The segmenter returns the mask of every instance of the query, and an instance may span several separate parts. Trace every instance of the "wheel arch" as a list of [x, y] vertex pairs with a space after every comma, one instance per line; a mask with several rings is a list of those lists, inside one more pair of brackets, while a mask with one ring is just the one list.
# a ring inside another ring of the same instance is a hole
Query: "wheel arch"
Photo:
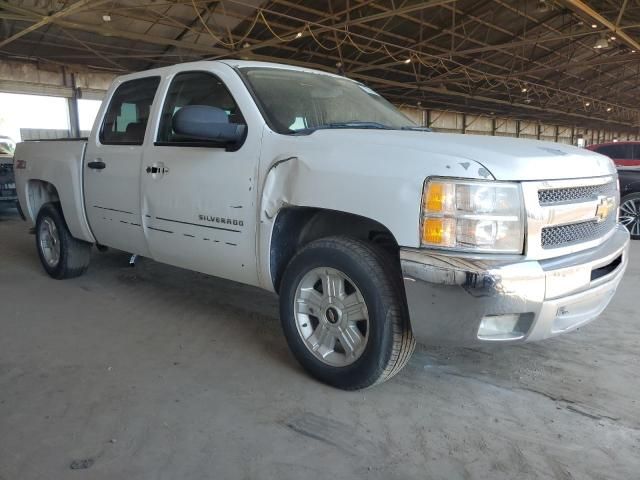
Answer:
[[287, 206], [279, 210], [275, 218], [271, 234], [269, 252], [269, 264], [271, 279], [275, 291], [278, 292], [284, 271], [289, 262], [296, 252], [309, 243], [320, 238], [338, 235], [343, 235], [373, 243], [378, 245], [390, 254], [393, 259], [399, 263], [399, 246], [395, 237], [387, 227], [373, 219], [348, 212], [311, 207]]
[[26, 197], [27, 201], [26, 210], [26, 214], [33, 223], [35, 223], [39, 212], [43, 205], [50, 203], [60, 203], [60, 197], [57, 188], [50, 182], [37, 179], [29, 179], [26, 185]]
[[89, 228], [84, 209], [85, 207], [81, 191], [79, 195], [74, 191], [61, 190], [51, 181], [36, 178], [27, 180], [24, 189], [24, 197], [26, 201], [26, 210], [25, 214], [30, 221], [35, 224], [39, 212], [43, 205], [50, 203], [57, 203], [71, 233], [75, 238], [92, 243], [96, 242]]
[[629, 183], [624, 186], [624, 191], [621, 192], [621, 194], [622, 198], [627, 197], [634, 194], [640, 193], [640, 180], [636, 181], [634, 181]]

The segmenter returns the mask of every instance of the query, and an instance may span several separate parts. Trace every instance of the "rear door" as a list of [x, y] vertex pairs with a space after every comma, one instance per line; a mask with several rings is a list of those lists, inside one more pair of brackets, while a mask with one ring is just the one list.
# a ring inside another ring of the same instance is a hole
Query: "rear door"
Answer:
[[94, 138], [90, 139], [85, 156], [84, 171], [85, 206], [89, 223], [96, 240], [101, 244], [137, 254], [148, 255], [148, 250], [142, 226], [140, 204], [140, 175], [143, 145], [151, 107], [161, 78], [154, 76], [125, 81], [116, 88], [105, 111], [101, 127], [93, 132]]
[[[158, 261], [250, 284], [257, 284], [256, 243], [256, 179], [262, 131], [259, 125], [247, 123], [234, 96], [223, 79], [226, 68], [228, 80], [236, 90], [236, 98], [245, 102], [249, 101], [247, 93], [236, 74], [225, 66], [213, 67], [211, 71], [182, 71], [171, 78], [159, 116], [156, 141], [145, 150], [142, 179], [142, 195], [143, 221], [151, 254]], [[242, 143], [230, 149], [221, 144], [184, 138], [174, 132], [172, 122], [174, 114], [186, 105], [201, 105], [218, 107], [226, 112], [230, 123], [247, 125], [247, 134]]]

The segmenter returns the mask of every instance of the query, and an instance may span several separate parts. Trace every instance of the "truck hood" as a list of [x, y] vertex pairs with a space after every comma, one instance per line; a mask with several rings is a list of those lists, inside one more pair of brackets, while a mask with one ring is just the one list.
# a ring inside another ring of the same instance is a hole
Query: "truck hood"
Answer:
[[413, 157], [417, 151], [424, 155], [425, 162], [435, 161], [456, 163], [470, 170], [470, 177], [488, 177], [487, 172], [497, 180], [521, 181], [534, 180], [549, 180], [592, 177], [615, 174], [615, 166], [609, 158], [591, 151], [563, 144], [518, 138], [455, 134], [415, 131], [346, 129], [342, 130], [319, 130], [309, 135], [318, 141], [319, 145], [329, 143], [335, 147], [341, 144], [347, 149], [352, 149], [364, 144], [379, 146], [377, 150], [381, 156], [393, 151], [392, 161], [402, 161], [397, 155], [399, 150], [411, 150]]

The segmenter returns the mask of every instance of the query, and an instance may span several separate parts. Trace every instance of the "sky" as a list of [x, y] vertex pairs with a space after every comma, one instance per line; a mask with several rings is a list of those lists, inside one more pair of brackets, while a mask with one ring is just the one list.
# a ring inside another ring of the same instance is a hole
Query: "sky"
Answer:
[[[0, 93], [0, 135], [8, 135], [16, 141], [20, 141], [20, 128], [51, 129], [69, 130], [69, 120], [67, 102], [66, 98], [4, 93]], [[80, 127], [83, 131], [91, 129], [101, 103], [101, 101], [80, 99], [78, 103]]]

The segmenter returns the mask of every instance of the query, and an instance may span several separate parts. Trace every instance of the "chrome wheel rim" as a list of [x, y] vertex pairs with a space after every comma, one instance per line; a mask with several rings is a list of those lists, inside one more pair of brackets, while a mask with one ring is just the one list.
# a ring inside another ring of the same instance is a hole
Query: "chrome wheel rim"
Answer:
[[305, 274], [297, 287], [294, 302], [295, 321], [298, 333], [307, 349], [318, 359], [325, 364], [336, 367], [342, 367], [352, 364], [362, 355], [366, 347], [369, 335], [369, 314], [362, 294], [354, 282], [344, 273], [336, 269], [321, 266], [312, 270]]
[[622, 203], [620, 207], [620, 215], [619, 220], [629, 231], [633, 235], [640, 235], [640, 199], [631, 199]]
[[50, 267], [56, 267], [60, 258], [60, 243], [58, 231], [53, 220], [49, 218], [45, 218], [41, 223], [39, 229], [39, 243], [43, 258]]

